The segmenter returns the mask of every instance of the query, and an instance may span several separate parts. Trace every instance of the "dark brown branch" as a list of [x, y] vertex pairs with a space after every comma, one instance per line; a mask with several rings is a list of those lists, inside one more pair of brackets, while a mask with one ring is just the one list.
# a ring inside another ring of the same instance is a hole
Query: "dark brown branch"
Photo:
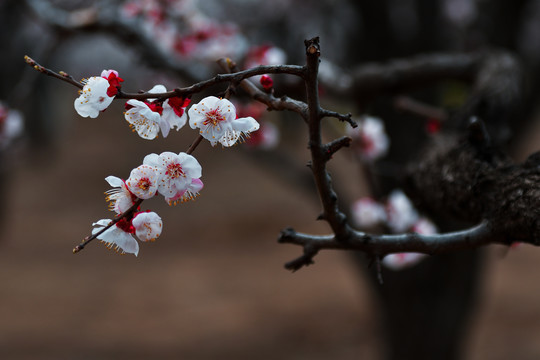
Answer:
[[260, 66], [251, 69], [225, 74], [220, 74], [211, 79], [205, 80], [184, 88], [178, 88], [165, 93], [124, 93], [122, 92], [117, 95], [117, 98], [122, 99], [146, 99], [150, 97], [165, 99], [170, 97], [177, 96], [185, 97], [194, 94], [221, 83], [239, 83], [243, 80], [257, 75], [266, 74], [287, 74], [302, 77], [304, 72], [304, 67], [293, 65], [277, 65], [275, 66]]
[[349, 123], [351, 127], [355, 128], [359, 125], [353, 120], [352, 119], [352, 114], [350, 113], [344, 115], [336, 112], [323, 109], [321, 109], [320, 113], [322, 117], [332, 117], [336, 118], [341, 121]]
[[412, 233], [393, 235], [374, 235], [355, 231], [351, 231], [347, 241], [338, 240], [335, 235], [318, 236], [295, 232], [293, 229], [286, 229], [281, 234], [278, 242], [298, 245], [304, 247], [304, 255], [286, 264], [286, 269], [297, 270], [303, 266], [313, 264], [313, 258], [320, 250], [327, 249], [350, 250], [361, 251], [377, 257], [383, 257], [388, 254], [399, 252], [415, 252], [433, 255], [448, 252], [474, 248], [494, 243], [509, 244], [507, 239], [491, 224], [486, 221], [476, 226], [466, 230], [434, 235], [423, 235]]
[[334, 154], [342, 148], [345, 147], [349, 147], [352, 141], [351, 137], [344, 136], [343, 137], [336, 139], [329, 143], [324, 146], [325, 150], [325, 160], [326, 162], [330, 160], [333, 155]]
[[319, 102], [318, 85], [318, 71], [320, 51], [319, 42], [319, 37], [305, 41], [306, 51], [307, 74], [305, 80], [308, 109], [309, 143], [309, 147], [311, 154], [311, 168], [323, 208], [323, 213], [322, 218], [328, 222], [337, 238], [343, 240], [348, 237], [350, 229], [347, 224], [345, 215], [337, 208], [337, 195], [332, 186], [330, 175], [326, 170], [327, 154], [327, 148], [322, 144], [321, 133], [321, 122], [322, 116]]
[[46, 75], [59, 79], [68, 83], [83, 90], [84, 85], [81, 83], [75, 80], [71, 76], [64, 72], [57, 73], [51, 70], [46, 68], [39, 64], [33, 59], [26, 55], [25, 54], [24, 60], [25, 58], [26, 63], [33, 67], [36, 70]]
[[[279, 98], [277, 98], [271, 94], [264, 92], [259, 89], [249, 80], [245, 79], [245, 80], [240, 81], [240, 87], [253, 99], [265, 104], [269, 110], [286, 110], [295, 112], [301, 116], [305, 120], [307, 120], [307, 105], [300, 101], [292, 99], [286, 96]], [[218, 59], [218, 65], [225, 71], [230, 73], [236, 70], [236, 64], [229, 59]]]

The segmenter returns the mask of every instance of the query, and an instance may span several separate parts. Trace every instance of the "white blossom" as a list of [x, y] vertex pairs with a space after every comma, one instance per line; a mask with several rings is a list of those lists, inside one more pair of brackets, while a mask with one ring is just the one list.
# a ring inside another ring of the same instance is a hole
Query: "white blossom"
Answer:
[[427, 255], [419, 253], [415, 253], [411, 252], [412, 253], [403, 253], [389, 254], [382, 259], [382, 264], [388, 268], [394, 270], [402, 270], [411, 267], [415, 265], [425, 258]]
[[167, 198], [174, 197], [179, 191], [186, 191], [189, 185], [191, 185], [193, 179], [200, 178], [202, 174], [202, 169], [196, 158], [191, 155], [182, 152], [178, 154], [170, 152], [164, 152], [159, 155], [155, 154], [150, 154], [145, 157], [143, 163], [156, 169], [158, 173], [158, 189], [159, 193]]
[[385, 132], [384, 123], [378, 118], [369, 116], [365, 116], [357, 128], [347, 130], [350, 137], [359, 142], [359, 146], [357, 148], [359, 149], [361, 158], [367, 161], [374, 161], [384, 156], [388, 152], [389, 146], [389, 139]]
[[138, 134], [142, 138], [150, 140], [155, 139], [159, 133], [160, 129], [161, 129], [165, 138], [170, 128], [169, 124], [164, 122], [160, 114], [154, 111], [144, 102], [138, 100], [132, 99], [127, 102], [125, 117], [126, 120]]
[[159, 174], [158, 170], [154, 167], [143, 164], [136, 168], [131, 171], [130, 176], [126, 181], [126, 184], [129, 190], [136, 196], [141, 199], [148, 199], [152, 197], [156, 194], [158, 188], [159, 182]]
[[191, 200], [198, 196], [200, 192], [204, 186], [203, 182], [199, 178], [194, 178], [190, 184], [183, 190], [178, 191], [174, 196], [170, 197], [165, 197], [165, 201], [170, 205], [175, 205], [179, 202], [183, 202]]
[[370, 197], [365, 197], [356, 201], [352, 206], [352, 217], [355, 224], [361, 228], [369, 228], [386, 221], [386, 214], [384, 206], [376, 201]]
[[95, 118], [99, 115], [99, 112], [103, 111], [113, 102], [113, 97], [108, 97], [107, 92], [109, 85], [108, 80], [102, 77], [90, 77], [86, 82], [82, 90], [79, 91], [80, 96], [74, 101], [74, 105], [75, 109], [80, 116]]
[[419, 215], [408, 197], [400, 190], [394, 190], [388, 197], [386, 206], [387, 224], [394, 233], [399, 233], [407, 231], [413, 226], [418, 219]]
[[205, 98], [190, 108], [188, 112], [190, 126], [194, 129], [199, 128], [200, 134], [214, 146], [218, 142], [227, 147], [234, 145], [239, 139], [248, 134], [259, 129], [259, 123], [251, 117], [240, 118], [236, 119], [236, 110], [233, 104], [227, 99], [219, 99], [213, 95]]

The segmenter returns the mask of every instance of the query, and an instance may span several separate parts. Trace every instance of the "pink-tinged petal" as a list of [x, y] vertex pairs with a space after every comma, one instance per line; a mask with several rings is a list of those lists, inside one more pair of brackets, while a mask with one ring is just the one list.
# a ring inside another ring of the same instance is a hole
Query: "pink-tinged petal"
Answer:
[[100, 76], [106, 79], [109, 78], [110, 74], [114, 74], [117, 78], [119, 75], [119, 73], [115, 70], [109, 69], [111, 70], [103, 70]]
[[203, 182], [199, 179], [192, 179], [191, 184], [184, 189], [169, 197], [165, 197], [165, 201], [170, 205], [175, 205], [179, 202], [183, 202], [195, 199], [204, 186]]
[[200, 179], [196, 178], [197, 179], [193, 179], [190, 187], [189, 190], [190, 191], [197, 193], [201, 190], [203, 189], [204, 185], [202, 181]]

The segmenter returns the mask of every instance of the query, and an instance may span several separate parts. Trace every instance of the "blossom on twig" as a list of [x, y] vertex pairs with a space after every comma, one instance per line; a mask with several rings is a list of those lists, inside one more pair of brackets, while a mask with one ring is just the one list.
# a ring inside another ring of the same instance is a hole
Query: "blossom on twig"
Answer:
[[154, 241], [160, 236], [163, 226], [162, 221], [158, 214], [154, 212], [146, 211], [148, 212], [140, 212], [135, 215], [132, 221], [136, 236], [142, 241]]
[[197, 104], [193, 105], [188, 111], [189, 121], [191, 128], [200, 128], [200, 134], [214, 146], [218, 142], [227, 147], [234, 145], [237, 141], [250, 134], [250, 133], [259, 129], [259, 124], [253, 117], [236, 118], [236, 110], [234, 105], [227, 99], [220, 99], [214, 96], [210, 96], [203, 99]]
[[154, 212], [146, 211], [137, 213], [131, 217], [124, 217], [111, 226], [100, 234], [98, 233], [111, 224], [112, 220], [108, 219], [102, 219], [93, 224], [94, 228], [92, 234], [97, 234], [97, 238], [106, 244], [107, 247], [116, 251], [122, 254], [129, 253], [133, 254], [137, 257], [139, 250], [139, 246], [134, 235], [140, 240], [144, 242], [150, 241], [154, 241], [160, 236], [163, 226], [161, 218]]
[[[145, 101], [131, 99], [126, 104], [125, 119], [141, 137], [150, 140], [155, 139], [161, 130], [163, 137], [167, 137], [171, 128], [179, 129], [184, 126], [187, 121], [187, 116], [185, 112], [185, 107], [189, 106], [190, 100], [179, 97], [172, 97], [164, 101], [149, 98]], [[147, 93], [163, 93], [167, 91], [163, 85], [156, 85]]]
[[90, 77], [86, 82], [82, 90], [79, 91], [80, 96], [74, 101], [74, 107], [78, 114], [83, 117], [87, 117], [96, 118], [100, 112], [105, 110], [113, 101], [113, 97], [108, 96], [107, 92], [110, 85], [107, 79], [100, 77]]
[[109, 203], [110, 209], [118, 214], [124, 213], [126, 211], [134, 204], [137, 198], [128, 188], [124, 180], [114, 176], [108, 176], [105, 180], [114, 188], [109, 190], [105, 193], [106, 195], [106, 199]]
[[158, 175], [158, 192], [166, 198], [174, 198], [180, 192], [185, 192], [192, 183], [193, 179], [197, 179], [201, 177], [202, 173], [202, 169], [196, 158], [188, 154], [182, 152], [178, 154], [170, 152], [164, 152], [159, 155], [155, 154], [149, 154], [144, 159], [143, 164], [155, 168]]
[[126, 185], [131, 192], [140, 199], [148, 199], [154, 196], [158, 190], [159, 180], [159, 172], [155, 167], [143, 164], [136, 168], [131, 171], [130, 176], [126, 181]]

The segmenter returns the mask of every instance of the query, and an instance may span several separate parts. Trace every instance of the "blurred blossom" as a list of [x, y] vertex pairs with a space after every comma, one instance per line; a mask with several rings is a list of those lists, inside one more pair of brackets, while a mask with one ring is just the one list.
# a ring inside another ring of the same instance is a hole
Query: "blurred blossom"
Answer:
[[438, 233], [438, 230], [435, 224], [430, 220], [424, 217], [420, 217], [412, 227], [412, 231], [419, 234], [424, 235], [433, 235]]
[[[249, 49], [246, 55], [244, 63], [244, 68], [247, 69], [253, 68], [262, 65], [280, 65], [285, 64], [286, 60], [286, 56], [285, 52], [281, 49], [277, 47], [270, 45], [263, 45], [261, 46], [255, 46]], [[264, 89], [267, 90], [272, 87], [273, 83], [272, 79], [269, 75], [259, 75], [252, 77], [253, 80], [263, 86]], [[264, 83], [268, 84], [272, 80], [272, 84], [267, 88]], [[260, 81], [264, 76], [266, 77], [265, 82]]]
[[247, 52], [248, 47], [246, 38], [238, 31], [236, 24], [231, 23], [223, 23], [210, 18], [200, 11], [195, 0], [166, 1], [150, 0], [134, 0], [123, 3], [122, 11], [127, 21], [136, 23], [144, 31], [145, 35], [152, 39], [160, 49], [178, 57], [193, 60], [213, 61], [222, 57], [240, 58]]
[[280, 138], [280, 134], [278, 129], [273, 123], [269, 122], [262, 122], [259, 130], [250, 134], [250, 135], [246, 140], [246, 144], [249, 146], [264, 150], [269, 150], [275, 148], [279, 144]]
[[0, 102], [0, 149], [4, 149], [11, 144], [12, 140], [21, 135], [23, 132], [24, 127], [22, 114], [18, 110], [14, 110], [7, 107], [7, 106]]
[[457, 26], [461, 27], [465, 27], [471, 24], [476, 18], [478, 14], [477, 11], [477, 5], [475, 0], [445, 0], [443, 3], [443, 7], [444, 15], [453, 23]]
[[374, 161], [385, 155], [388, 151], [389, 147], [389, 139], [385, 131], [384, 124], [381, 119], [369, 116], [365, 116], [357, 128], [347, 128], [348, 135], [360, 145], [355, 147], [360, 150], [360, 156], [367, 161]]
[[387, 223], [390, 229], [395, 233], [401, 233], [409, 230], [418, 220], [419, 216], [413, 205], [407, 196], [400, 190], [394, 190], [389, 196], [386, 203]]
[[[404, 193], [399, 190], [395, 190], [389, 197], [387, 208], [388, 224], [394, 232], [401, 232], [410, 231], [424, 235], [432, 235], [438, 233], [438, 229], [434, 223], [425, 217], [419, 217], [416, 211], [409, 200]], [[409, 253], [399, 253], [387, 255], [383, 260], [383, 264], [387, 267], [393, 270], [401, 270], [413, 266], [428, 256], [425, 254], [411, 252]]]
[[355, 224], [362, 229], [365, 228], [370, 228], [385, 221], [386, 221], [386, 214], [384, 206], [376, 201], [370, 197], [365, 197], [356, 201], [352, 206], [351, 213], [352, 211], [352, 217]]
[[395, 254], [389, 254], [382, 259], [382, 264], [388, 268], [394, 270], [402, 270], [411, 267], [415, 265], [425, 258], [428, 255], [417, 253], [399, 253]]
[[261, 65], [279, 65], [284, 64], [286, 60], [286, 56], [285, 52], [281, 49], [277, 47], [270, 45], [262, 45], [253, 47], [247, 52], [244, 68], [248, 69], [254, 67]]

